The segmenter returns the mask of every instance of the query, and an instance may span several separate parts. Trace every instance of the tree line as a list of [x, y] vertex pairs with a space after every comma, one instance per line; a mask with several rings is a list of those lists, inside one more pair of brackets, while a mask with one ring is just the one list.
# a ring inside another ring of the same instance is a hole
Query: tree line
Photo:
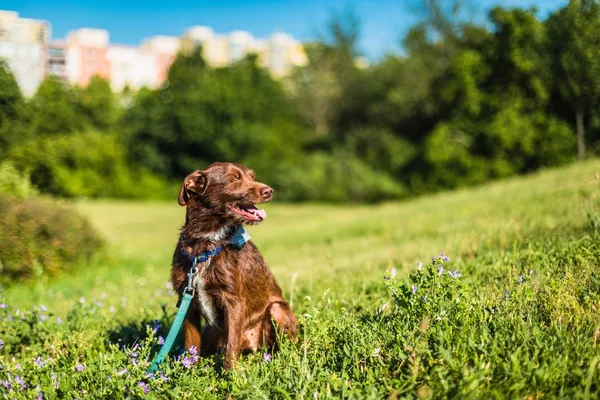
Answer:
[[293, 201], [381, 201], [485, 182], [597, 155], [600, 150], [600, 5], [597, 0], [573, 0], [543, 19], [532, 9], [493, 7], [482, 24], [461, 18], [460, 7], [441, 7], [442, 2], [427, 0], [425, 17], [405, 34], [402, 54], [389, 54], [365, 68], [357, 64], [359, 21], [353, 14], [334, 17], [323, 40], [307, 45], [308, 64], [282, 80], [273, 80], [252, 55], [230, 66], [212, 69], [202, 58], [200, 49], [177, 57], [162, 88], [112, 94], [108, 83], [95, 76], [86, 88], [73, 87], [51, 78], [45, 79], [32, 99], [24, 99], [9, 69], [0, 67], [0, 160], [27, 174], [39, 191], [65, 197], [171, 198], [176, 182], [191, 171], [215, 161], [234, 161], [250, 165], [261, 179], [276, 188], [278, 198]]

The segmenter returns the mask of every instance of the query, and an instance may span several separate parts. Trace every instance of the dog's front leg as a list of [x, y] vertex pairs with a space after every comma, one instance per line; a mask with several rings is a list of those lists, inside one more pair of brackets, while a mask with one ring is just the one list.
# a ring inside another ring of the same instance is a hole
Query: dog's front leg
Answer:
[[200, 325], [200, 315], [197, 309], [192, 306], [188, 311], [185, 318], [183, 326], [184, 332], [184, 342], [186, 350], [190, 349], [191, 346], [195, 346], [199, 353], [201, 344]]
[[225, 369], [229, 370], [233, 367], [240, 353], [241, 345], [241, 339], [243, 326], [243, 311], [238, 307], [231, 307], [227, 313], [227, 345], [225, 359]]

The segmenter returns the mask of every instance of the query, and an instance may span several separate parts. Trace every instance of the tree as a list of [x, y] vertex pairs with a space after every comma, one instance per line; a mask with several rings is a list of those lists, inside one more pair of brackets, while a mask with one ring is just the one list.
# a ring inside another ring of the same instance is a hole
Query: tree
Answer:
[[357, 45], [360, 32], [360, 26], [358, 18], [350, 8], [333, 16], [329, 22], [327, 32], [323, 35], [321, 42], [307, 46], [308, 63], [305, 67], [297, 69], [292, 79], [292, 95], [294, 106], [301, 117], [305, 122], [315, 133], [315, 142], [325, 142], [325, 147], [342, 138], [349, 126], [356, 125], [357, 120], [361, 120], [365, 110], [365, 92], [369, 87], [361, 79], [363, 75], [356, 65], [357, 58], [361, 55]]
[[32, 105], [32, 116], [31, 127], [35, 135], [54, 135], [58, 134], [71, 133], [81, 129], [84, 125], [85, 120], [78, 111], [79, 105], [77, 95], [69, 86], [53, 77], [47, 77], [41, 84], [31, 101]]
[[559, 10], [549, 17], [547, 23], [553, 60], [553, 68], [556, 74], [556, 81], [561, 94], [570, 104], [575, 114], [577, 137], [578, 159], [582, 161], [585, 157], [585, 118], [592, 112], [592, 108], [600, 98], [600, 33], [600, 5], [597, 0], [571, 0], [568, 5]]
[[226, 160], [240, 162], [252, 155], [258, 154], [267, 147], [273, 148], [273, 127], [288, 127], [278, 132], [281, 138], [278, 142], [280, 146], [290, 145], [298, 142], [286, 136], [297, 134], [298, 129], [289, 128], [288, 122], [295, 122], [291, 115], [281, 83], [273, 80], [267, 72], [256, 65], [256, 56], [251, 56], [231, 66], [217, 69], [207, 68], [198, 52], [191, 55], [181, 54], [170, 69], [168, 77], [169, 85], [154, 91], [140, 91], [136, 98], [135, 104], [126, 114], [122, 123], [129, 128], [128, 144], [133, 161], [144, 164], [153, 171], [171, 177], [179, 177], [213, 161]]
[[9, 149], [21, 140], [25, 140], [28, 133], [26, 129], [27, 107], [16, 81], [6, 65], [0, 61], [0, 161], [4, 158]]
[[105, 131], [111, 128], [116, 121], [117, 115], [117, 110], [115, 97], [111, 89], [108, 81], [98, 76], [93, 76], [87, 86], [80, 92], [79, 99], [82, 111], [86, 118], [89, 125], [101, 131]]

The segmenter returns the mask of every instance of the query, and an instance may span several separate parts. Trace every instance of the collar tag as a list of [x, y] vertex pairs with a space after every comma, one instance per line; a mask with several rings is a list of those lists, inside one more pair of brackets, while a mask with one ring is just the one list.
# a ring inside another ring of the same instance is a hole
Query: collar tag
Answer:
[[231, 235], [228, 241], [228, 243], [239, 249], [243, 248], [244, 246], [251, 238], [249, 234], [241, 224], [236, 231]]

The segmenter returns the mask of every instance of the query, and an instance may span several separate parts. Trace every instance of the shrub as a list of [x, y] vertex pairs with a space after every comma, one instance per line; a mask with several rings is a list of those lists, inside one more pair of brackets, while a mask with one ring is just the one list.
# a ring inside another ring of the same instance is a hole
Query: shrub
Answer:
[[9, 157], [17, 169], [29, 173], [33, 182], [42, 192], [63, 197], [93, 197], [140, 198], [164, 198], [169, 192], [169, 185], [163, 180], [139, 168], [133, 168], [127, 162], [124, 147], [119, 138], [113, 135], [94, 132], [87, 132], [82, 134], [60, 135], [52, 137], [41, 137], [24, 143], [11, 150]]
[[403, 187], [386, 174], [374, 170], [367, 164], [351, 154], [341, 151], [337, 151], [332, 155], [319, 152], [309, 155], [299, 162], [282, 164], [273, 175], [273, 181], [269, 181], [278, 192], [278, 198], [294, 201], [325, 201], [342, 202], [346, 201], [357, 202], [374, 202], [398, 198], [405, 194]]
[[0, 164], [0, 193], [22, 199], [33, 197], [37, 194], [37, 190], [30, 182], [29, 176], [22, 174], [11, 164], [6, 162]]
[[30, 199], [22, 200], [0, 194], [0, 281], [6, 283], [19, 279], [26, 279], [45, 274], [52, 275], [71, 270], [78, 262], [87, 262], [102, 246], [102, 241], [89, 222], [71, 208], [50, 199]]

